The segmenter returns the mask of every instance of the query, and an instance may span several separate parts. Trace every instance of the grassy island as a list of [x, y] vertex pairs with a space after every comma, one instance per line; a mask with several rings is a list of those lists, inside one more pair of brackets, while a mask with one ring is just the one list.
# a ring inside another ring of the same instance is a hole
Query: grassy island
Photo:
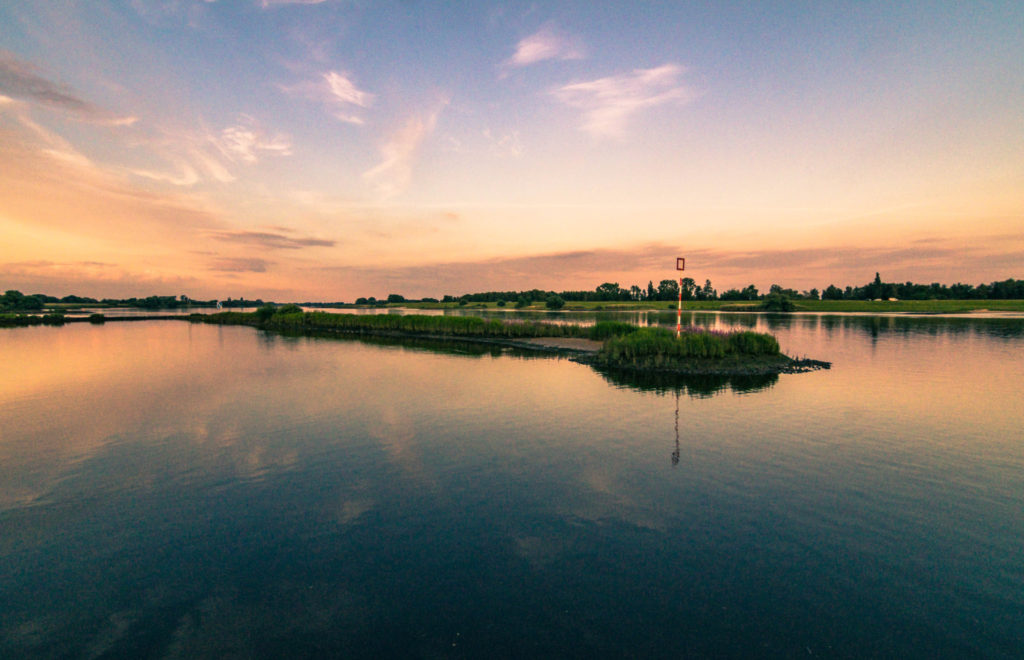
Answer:
[[[318, 335], [357, 335], [383, 337], [416, 337], [429, 339], [479, 342], [571, 354], [574, 360], [607, 370], [672, 374], [768, 374], [791, 373], [829, 367], [828, 363], [809, 360], [796, 360], [781, 354], [777, 340], [771, 335], [749, 331], [727, 332], [690, 328], [678, 338], [669, 330], [614, 321], [603, 321], [588, 326], [517, 320], [488, 319], [467, 316], [379, 315], [338, 314], [323, 312], [305, 312], [296, 306], [274, 308], [267, 306], [253, 313], [237, 312], [189, 316], [192, 322], [231, 325], [248, 325], [272, 331]], [[586, 340], [585, 345], [553, 340]]]
[[792, 373], [830, 367], [828, 363], [811, 360], [795, 360], [781, 353], [776, 339], [768, 334], [746, 331], [726, 332], [690, 327], [678, 338], [668, 328], [644, 327], [618, 321], [600, 321], [591, 325], [512, 319], [487, 319], [479, 317], [396, 314], [338, 314], [326, 312], [306, 312], [296, 305], [275, 306], [266, 305], [253, 312], [229, 311], [213, 314], [111, 317], [96, 312], [87, 317], [66, 317], [62, 314], [0, 314], [0, 327], [35, 325], [61, 325], [71, 322], [101, 324], [112, 321], [168, 320], [223, 325], [245, 325], [273, 332], [308, 335], [373, 337], [401, 341], [466, 342], [569, 355], [575, 361], [591, 365], [607, 373], [646, 375], [755, 375]]

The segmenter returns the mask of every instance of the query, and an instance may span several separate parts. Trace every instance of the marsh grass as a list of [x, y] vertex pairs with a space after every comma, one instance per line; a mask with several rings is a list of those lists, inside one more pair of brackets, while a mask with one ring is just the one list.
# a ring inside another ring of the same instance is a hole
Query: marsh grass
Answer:
[[748, 331], [729, 333], [699, 330], [686, 331], [678, 339], [673, 332], [663, 328], [649, 327], [638, 329], [632, 333], [613, 336], [607, 339], [596, 357], [596, 363], [608, 366], [625, 366], [641, 368], [671, 368], [693, 360], [720, 360], [732, 357], [748, 357], [779, 356], [779, 346], [777, 340], [770, 335]]
[[9, 314], [11, 313], [0, 314], [0, 327], [17, 327], [41, 325], [52, 325], [56, 326], [63, 325], [66, 320], [63, 313], [53, 312], [44, 315], [22, 314]]
[[272, 330], [298, 330], [302, 329], [356, 333], [396, 333], [464, 337], [533, 338], [538, 337], [587, 337], [590, 329], [579, 325], [566, 325], [517, 320], [485, 319], [479, 317], [459, 316], [397, 315], [390, 314], [370, 315], [335, 314], [324, 312], [293, 312], [275, 314], [260, 326]]

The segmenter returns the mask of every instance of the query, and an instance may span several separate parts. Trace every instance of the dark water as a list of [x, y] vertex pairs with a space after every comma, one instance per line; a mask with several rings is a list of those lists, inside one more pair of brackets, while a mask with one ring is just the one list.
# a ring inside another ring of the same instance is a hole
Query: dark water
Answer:
[[833, 361], [833, 370], [749, 382], [634, 383], [564, 360], [465, 347], [409, 346], [268, 335], [248, 329], [165, 321], [0, 330], [0, 657], [106, 658], [111, 657], [1022, 657], [1024, 636], [1024, 319], [703, 316], [689, 320], [721, 327], [750, 326], [775, 332], [785, 352]]

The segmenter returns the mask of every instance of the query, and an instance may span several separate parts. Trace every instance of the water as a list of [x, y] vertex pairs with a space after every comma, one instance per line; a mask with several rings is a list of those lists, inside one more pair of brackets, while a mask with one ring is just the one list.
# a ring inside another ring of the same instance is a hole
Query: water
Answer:
[[171, 321], [0, 330], [0, 657], [750, 657], [1019, 657], [1024, 644], [1024, 404], [1024, 323], [1021, 319], [718, 315], [697, 313], [686, 320], [716, 327], [740, 326], [775, 332], [785, 352], [834, 362], [831, 370], [748, 382], [624, 383], [564, 359], [528, 357], [501, 350], [274, 336], [239, 327], [203, 326]]

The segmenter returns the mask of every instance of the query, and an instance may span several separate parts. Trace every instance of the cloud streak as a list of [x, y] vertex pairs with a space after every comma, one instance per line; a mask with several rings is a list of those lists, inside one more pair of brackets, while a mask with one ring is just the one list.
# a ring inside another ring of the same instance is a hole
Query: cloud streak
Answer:
[[517, 44], [515, 52], [509, 59], [505, 61], [505, 65], [515, 67], [523, 67], [547, 60], [574, 60], [583, 59], [585, 55], [584, 50], [578, 40], [556, 30], [552, 25], [548, 24], [533, 34], [520, 40]]
[[95, 261], [62, 261], [37, 260], [29, 261], [0, 263], [0, 272], [5, 273], [5, 281], [9, 287], [25, 291], [40, 292], [61, 296], [71, 294], [99, 297], [120, 297], [152, 295], [158, 293], [165, 295], [194, 289], [203, 283], [193, 277], [173, 275], [161, 276], [129, 269], [122, 265]]
[[337, 242], [332, 240], [290, 235], [290, 233], [283, 230], [278, 232], [262, 231], [223, 231], [212, 233], [211, 237], [219, 241], [258, 247], [266, 249], [287, 249], [292, 250], [310, 247], [333, 247]]
[[266, 153], [282, 156], [292, 155], [290, 138], [282, 134], [267, 136], [256, 120], [248, 116], [243, 116], [239, 124], [224, 128], [215, 143], [221, 153], [230, 158], [251, 164], [258, 162], [260, 155]]
[[209, 263], [208, 269], [212, 271], [228, 273], [263, 273], [267, 271], [269, 266], [273, 265], [272, 262], [259, 258], [243, 258], [226, 257], [215, 259]]
[[386, 197], [390, 197], [403, 191], [408, 185], [411, 179], [413, 161], [422, 143], [434, 130], [437, 118], [447, 101], [430, 115], [410, 117], [380, 148], [382, 159], [380, 163], [363, 174], [364, 179], [373, 184], [379, 193]]
[[206, 131], [183, 131], [165, 130], [156, 136], [137, 139], [137, 145], [144, 147], [159, 159], [170, 165], [171, 170], [162, 170], [151, 167], [132, 167], [127, 171], [136, 176], [181, 187], [190, 187], [206, 181], [230, 183], [236, 180], [236, 175], [231, 171], [234, 164], [255, 165], [266, 155], [281, 157], [292, 155], [292, 145], [289, 136], [281, 133], [269, 134], [254, 117], [241, 114], [237, 124], [223, 128], [219, 134]]
[[279, 89], [285, 94], [297, 96], [322, 103], [331, 109], [331, 113], [337, 120], [352, 124], [361, 125], [366, 122], [359, 112], [372, 106], [375, 100], [375, 95], [359, 88], [348, 72], [330, 70], [320, 74], [318, 79], [307, 81], [294, 85], [279, 85]]
[[622, 135], [629, 119], [642, 110], [670, 102], [686, 103], [697, 96], [688, 86], [681, 83], [680, 79], [685, 70], [679, 65], [669, 63], [649, 69], [636, 69], [631, 72], [562, 86], [552, 92], [556, 99], [583, 112], [582, 129], [598, 137], [617, 137]]
[[21, 99], [46, 108], [57, 111], [76, 120], [106, 125], [119, 126], [131, 125], [138, 120], [134, 117], [119, 117], [79, 97], [71, 90], [39, 75], [37, 68], [26, 62], [21, 61], [8, 51], [0, 49], [0, 92], [8, 96]]

